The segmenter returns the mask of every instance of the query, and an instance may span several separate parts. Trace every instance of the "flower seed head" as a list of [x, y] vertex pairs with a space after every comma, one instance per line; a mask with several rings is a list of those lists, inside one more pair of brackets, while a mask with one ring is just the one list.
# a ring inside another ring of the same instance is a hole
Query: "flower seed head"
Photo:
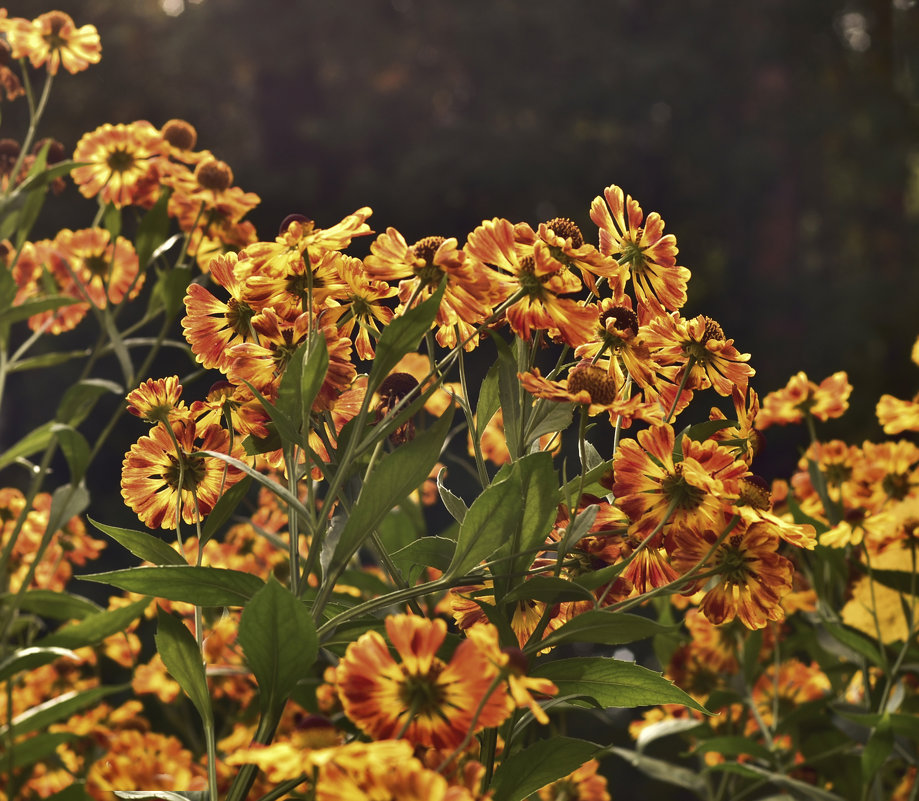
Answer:
[[556, 217], [546, 223], [546, 226], [552, 230], [557, 236], [564, 238], [571, 238], [572, 247], [577, 248], [581, 247], [584, 243], [583, 236], [578, 226], [571, 220], [567, 218]]
[[583, 390], [589, 394], [592, 403], [603, 405], [611, 404], [616, 398], [618, 390], [614, 377], [605, 370], [594, 365], [582, 363], [571, 370], [568, 377], [568, 390], [573, 393]]
[[161, 130], [161, 134], [168, 144], [179, 150], [186, 151], [193, 149], [197, 140], [197, 133], [195, 128], [189, 123], [180, 119], [171, 119], [164, 124]]
[[229, 165], [222, 161], [215, 159], [209, 159], [201, 162], [195, 170], [194, 176], [197, 182], [202, 188], [216, 192], [224, 191], [232, 185], [233, 179], [233, 173]]

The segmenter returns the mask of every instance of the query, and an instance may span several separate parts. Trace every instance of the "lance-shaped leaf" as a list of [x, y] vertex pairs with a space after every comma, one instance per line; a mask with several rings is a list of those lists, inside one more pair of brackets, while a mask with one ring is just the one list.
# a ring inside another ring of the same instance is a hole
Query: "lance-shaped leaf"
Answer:
[[111, 585], [120, 589], [175, 601], [182, 601], [200, 606], [222, 607], [227, 606], [244, 606], [264, 584], [257, 576], [237, 570], [204, 566], [171, 566], [140, 567], [79, 576], [82, 580]]
[[49, 422], [38, 427], [24, 436], [8, 449], [0, 454], [0, 469], [18, 460], [27, 458], [47, 447], [53, 435], [52, 430], [53, 423]]
[[[88, 615], [104, 610], [99, 605], [83, 597], [66, 592], [41, 589], [27, 590], [21, 597], [20, 608], [25, 611], [47, 618], [59, 620], [82, 619]], [[0, 596], [0, 603], [12, 597], [15, 593], [7, 593]]]
[[280, 435], [289, 441], [305, 442], [313, 403], [325, 379], [329, 363], [329, 357], [326, 340], [322, 332], [313, 332], [307, 347], [307, 342], [300, 345], [291, 357], [280, 383], [276, 406], [283, 419], [290, 422], [293, 432], [287, 432], [280, 421], [275, 419]]
[[329, 564], [330, 575], [336, 575], [346, 564], [394, 506], [400, 503], [427, 478], [438, 459], [451, 424], [453, 413], [451, 409], [436, 421], [430, 428], [382, 459], [369, 476], [343, 528]]
[[57, 438], [59, 447], [64, 455], [69, 467], [71, 479], [71, 484], [78, 484], [83, 478], [90, 461], [91, 455], [90, 447], [84, 436], [71, 426], [56, 423], [52, 427], [52, 432]]
[[238, 640], [259, 686], [259, 700], [263, 725], [274, 726], [280, 718], [285, 703], [299, 680], [306, 677], [318, 654], [318, 639], [313, 621], [306, 606], [274, 579], [269, 579], [268, 583], [254, 595], [243, 611], [239, 626]]
[[149, 600], [144, 598], [125, 606], [99, 612], [88, 616], [78, 622], [64, 626], [38, 641], [37, 645], [44, 647], [54, 646], [74, 649], [97, 644], [109, 636], [125, 631], [131, 623], [143, 614], [149, 604]]
[[157, 631], [155, 637], [157, 650], [167, 670], [189, 697], [207, 728], [213, 724], [213, 713], [207, 686], [204, 662], [194, 636], [182, 621], [159, 608], [157, 619]]
[[630, 643], [656, 635], [675, 631], [677, 626], [664, 626], [651, 619], [628, 613], [597, 610], [590, 610], [576, 616], [544, 638], [538, 645], [540, 649], [568, 642], [578, 642], [617, 645]]
[[7, 767], [11, 767], [15, 770], [44, 760], [53, 756], [58, 747], [77, 738], [78, 734], [71, 732], [62, 732], [50, 733], [46, 732], [29, 738], [15, 744], [11, 754], [3, 756]]
[[511, 554], [519, 554], [511, 561], [508, 573], [520, 574], [530, 567], [536, 554], [534, 550], [545, 544], [546, 537], [556, 518], [559, 500], [557, 475], [553, 467], [551, 453], [537, 452], [526, 456], [514, 463], [512, 471], [519, 475], [521, 515], [518, 528], [506, 531], [506, 537], [511, 538], [508, 547]]
[[172, 192], [171, 188], [162, 187], [156, 202], [144, 216], [138, 226], [135, 238], [135, 248], [141, 270], [146, 269], [156, 249], [165, 242], [169, 232], [168, 202]]
[[0, 682], [6, 681], [18, 673], [48, 664], [61, 658], [69, 658], [77, 662], [81, 661], [80, 657], [70, 649], [59, 647], [46, 647], [32, 646], [15, 651], [12, 655], [0, 663]]
[[99, 379], [86, 379], [70, 386], [65, 392], [58, 406], [55, 418], [57, 422], [75, 427], [79, 425], [88, 415], [99, 398], [108, 393], [119, 395], [123, 395], [123, 388], [115, 382]]
[[495, 801], [521, 801], [545, 786], [566, 776], [588, 761], [602, 749], [594, 743], [574, 738], [558, 736], [542, 740], [504, 759], [494, 775], [492, 786]]
[[207, 517], [202, 533], [200, 547], [207, 543], [231, 517], [247, 494], [252, 481], [250, 477], [246, 476], [223, 494]]
[[445, 577], [452, 578], [462, 574], [474, 567], [506, 543], [508, 534], [516, 529], [522, 519], [522, 489], [520, 473], [512, 470], [504, 480], [491, 485], [480, 494], [469, 508], [460, 527], [454, 556]]
[[503, 418], [505, 438], [511, 458], [515, 460], [522, 454], [523, 449], [521, 423], [523, 409], [520, 399], [520, 387], [517, 375], [517, 361], [508, 345], [499, 337], [495, 336], [494, 340], [498, 353], [497, 369], [498, 391]]
[[682, 704], [701, 712], [708, 714], [706, 709], [660, 674], [630, 662], [598, 657], [585, 657], [558, 660], [539, 665], [531, 671], [532, 675], [552, 680], [558, 687], [558, 696], [581, 696], [593, 700], [602, 707], [618, 707], [623, 708], [670, 703]]
[[620, 757], [647, 776], [669, 784], [685, 788], [691, 791], [698, 797], [705, 797], [708, 791], [708, 787], [705, 778], [696, 771], [628, 749], [617, 747], [610, 747], [604, 750]]
[[0, 738], [15, 738], [32, 731], [45, 729], [50, 725], [64, 719], [85, 708], [99, 703], [107, 695], [125, 690], [123, 686], [110, 685], [81, 691], [72, 691], [64, 693], [29, 709], [12, 720], [12, 725], [0, 725]]
[[446, 285], [445, 279], [439, 288], [427, 300], [392, 320], [383, 330], [382, 334], [375, 347], [375, 356], [368, 379], [367, 390], [368, 395], [372, 394], [404, 355], [417, 350], [418, 344], [434, 322]]
[[150, 533], [102, 524], [88, 517], [89, 522], [99, 530], [106, 534], [142, 560], [148, 561], [156, 565], [185, 565], [186, 561], [176, 550], [167, 543]]

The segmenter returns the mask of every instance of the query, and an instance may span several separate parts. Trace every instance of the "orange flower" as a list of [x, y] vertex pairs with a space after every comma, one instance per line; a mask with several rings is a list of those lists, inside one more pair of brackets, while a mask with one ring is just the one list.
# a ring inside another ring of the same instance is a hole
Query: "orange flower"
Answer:
[[448, 663], [435, 656], [446, 636], [446, 624], [442, 621], [404, 615], [388, 616], [385, 625], [390, 640], [399, 656], [399, 662], [393, 659], [382, 636], [377, 631], [369, 631], [350, 644], [337, 669], [337, 687], [346, 714], [363, 732], [376, 739], [399, 737], [418, 745], [448, 749], [456, 748], [469, 732], [499, 725], [511, 712], [510, 702], [496, 678], [499, 672], [471, 640], [459, 644]]
[[165, 422], [177, 411], [181, 414], [184, 410], [178, 403], [183, 389], [176, 376], [163, 379], [149, 379], [143, 382], [126, 396], [128, 412], [152, 423]]
[[428, 236], [409, 246], [400, 232], [391, 226], [371, 244], [371, 254], [365, 258], [364, 264], [372, 278], [390, 281], [399, 280], [400, 314], [408, 304], [416, 305], [431, 296], [446, 276], [446, 287], [434, 322], [437, 329], [437, 341], [444, 347], [452, 348], [461, 340], [469, 339], [463, 348], [473, 350], [478, 342], [473, 336], [476, 325], [486, 319], [491, 312], [491, 300], [494, 293], [494, 278], [487, 269], [477, 264], [458, 248], [456, 239], [439, 236]]
[[68, 261], [72, 278], [76, 279], [74, 294], [89, 301], [98, 308], [104, 308], [107, 304], [118, 305], [126, 297], [135, 298], [144, 284], [144, 274], [139, 271], [138, 257], [131, 241], [119, 236], [112, 244], [110, 232], [102, 228], [91, 228], [74, 231], [63, 229], [56, 235], [54, 242], [63, 258]]
[[149, 122], [140, 121], [125, 125], [105, 124], [83, 136], [78, 143], [73, 156], [75, 162], [89, 162], [75, 168], [71, 174], [81, 193], [88, 198], [98, 195], [101, 203], [111, 203], [119, 208], [134, 204], [146, 206], [152, 204], [154, 193], [158, 186], [158, 176], [155, 170], [155, 161], [165, 151], [162, 136]]
[[823, 380], [819, 386], [809, 380], [804, 372], [800, 371], [790, 379], [785, 388], [770, 393], [764, 398], [761, 411], [757, 419], [757, 428], [764, 429], [773, 424], [785, 424], [802, 422], [807, 415], [822, 421], [841, 416], [848, 409], [848, 398], [852, 390], [845, 372], [839, 371]]
[[746, 465], [733, 457], [729, 451], [714, 441], [697, 442], [684, 435], [682, 442], [682, 461], [674, 461], [675, 436], [671, 425], [655, 426], [638, 433], [637, 440], [627, 439], [621, 442], [614, 458], [614, 476], [613, 492], [618, 505], [629, 517], [638, 531], [647, 533], [663, 522], [672, 506], [668, 523], [668, 530], [689, 526], [699, 527], [715, 525], [721, 518], [722, 512], [739, 494], [739, 480], [746, 472]]
[[[715, 586], [706, 590], [699, 609], [713, 624], [720, 625], [737, 617], [750, 629], [764, 628], [768, 621], [782, 621], [785, 614], [780, 602], [782, 596], [791, 591], [793, 568], [790, 561], [777, 553], [780, 540], [774, 527], [764, 522], [757, 522], [748, 527], [742, 523], [731, 531], [705, 563], [705, 569], [713, 571], [716, 576]], [[672, 562], [679, 571], [685, 572], [704, 560], [707, 554], [717, 540], [719, 532], [711, 528], [700, 531], [676, 528], [673, 535]], [[723, 518], [721, 529], [727, 521]]]
[[538, 795], [540, 801], [557, 801], [562, 798], [568, 801], [610, 801], [611, 797], [607, 790], [607, 779], [603, 776], [598, 774], [599, 762], [595, 759], [591, 759], [564, 778], [551, 783], [539, 790]]
[[216, 283], [227, 291], [231, 297], [226, 301], [219, 300], [200, 284], [193, 282], [189, 284], [184, 301], [187, 314], [181, 321], [184, 335], [197, 361], [209, 369], [216, 368], [226, 373], [231, 361], [230, 351], [234, 345], [253, 340], [256, 336], [250, 322], [260, 309], [251, 300], [246, 289], [247, 263], [234, 253], [228, 253], [211, 261], [210, 273]]
[[720, 325], [714, 320], [702, 314], [688, 321], [675, 312], [668, 316], [663, 315], [650, 323], [647, 343], [658, 363], [666, 365], [681, 364], [681, 370], [673, 380], [677, 383], [681, 383], [684, 372], [691, 361], [690, 375], [685, 387], [692, 389], [705, 389], [711, 386], [721, 396], [731, 396], [735, 386], [742, 391], [746, 390], [748, 379], [754, 375], [754, 370], [747, 365], [750, 355], [741, 353], [733, 346], [733, 339], [726, 339]]
[[[179, 452], [164, 424], [160, 423], [134, 444], [125, 456], [122, 472], [121, 493], [127, 505], [151, 528], [176, 528], [177, 501], [181, 495], [182, 518], [187, 524], [208, 515], [223, 493], [244, 476], [243, 472], [214, 457], [190, 455], [199, 450], [211, 450], [228, 453], [229, 436], [226, 430], [214, 424], [199, 431], [193, 419], [173, 421], [172, 430], [179, 447]], [[231, 454], [237, 458], [245, 457], [238, 443]]]
[[591, 205], [590, 217], [599, 228], [599, 249], [602, 254], [617, 256], [620, 263], [628, 267], [640, 304], [658, 302], [670, 311], [681, 308], [686, 302], [686, 287], [691, 274], [687, 268], [676, 265], [677, 246], [675, 236], [663, 234], [664, 224], [659, 214], [653, 211], [645, 220], [640, 206], [618, 186], [612, 185], [604, 189], [604, 196], [595, 198]]
[[342, 334], [350, 337], [356, 325], [358, 330], [354, 343], [358, 357], [363, 360], [373, 359], [375, 354], [371, 336], [377, 340], [380, 335], [380, 326], [386, 326], [393, 318], [393, 311], [379, 302], [394, 295], [398, 291], [384, 282], [370, 279], [367, 275], [362, 262], [358, 259], [343, 255], [337, 263], [339, 275], [347, 287], [340, 298], [344, 306], [344, 315], [337, 318], [337, 324]]
[[101, 56], [101, 45], [97, 29], [89, 24], [77, 28], [69, 15], [60, 11], [51, 11], [41, 15], [30, 22], [23, 19], [11, 19], [4, 23], [13, 58], [28, 58], [34, 68], [46, 64], [49, 74], [56, 74], [60, 66], [72, 74], [86, 69], [91, 64], [99, 63]]
[[878, 401], [876, 408], [876, 415], [886, 434], [892, 435], [908, 431], [919, 431], [919, 395], [910, 400], [902, 400], [888, 394], [883, 394]]
[[[12, 274], [19, 288], [15, 300], [16, 305], [27, 299], [58, 295], [77, 296], [73, 280], [68, 272], [64, 257], [57, 246], [48, 239], [33, 243], [25, 242], [16, 262], [12, 267]], [[73, 329], [84, 319], [90, 307], [88, 303], [79, 302], [29, 316], [28, 325], [32, 331], [42, 330], [56, 335]]]
[[[728, 426], [713, 433], [711, 438], [728, 446], [738, 458], [743, 459], [749, 466], [754, 456], [763, 448], [764, 436], [754, 427], [760, 407], [758, 395], [751, 387], [745, 392], [735, 386], [732, 390], [732, 398], [737, 424]], [[713, 407], [708, 418], [713, 421], [727, 419], [722, 411]]]
[[581, 281], [560, 262], [552, 257], [549, 246], [538, 239], [530, 250], [516, 242], [514, 228], [506, 219], [495, 218], [490, 221], [485, 221], [469, 235], [466, 251], [484, 264], [495, 267], [503, 273], [499, 280], [501, 288], [500, 300], [506, 300], [516, 293], [522, 296], [506, 309], [506, 318], [513, 331], [523, 338], [529, 340], [533, 329], [548, 331], [551, 336], [560, 336], [568, 345], [577, 346], [591, 339], [597, 320], [597, 309], [560, 296], [582, 291]]

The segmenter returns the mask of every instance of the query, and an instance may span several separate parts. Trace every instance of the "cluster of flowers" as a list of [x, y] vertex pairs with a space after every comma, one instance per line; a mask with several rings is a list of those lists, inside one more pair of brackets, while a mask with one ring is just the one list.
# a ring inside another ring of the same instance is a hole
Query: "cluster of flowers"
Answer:
[[[355, 239], [372, 236], [367, 207], [324, 229], [302, 214], [287, 218], [274, 240], [261, 240], [244, 217], [260, 200], [234, 185], [231, 168], [197, 145], [193, 126], [173, 119], [158, 129], [147, 121], [99, 127], [77, 143], [71, 179], [99, 208], [161, 210], [179, 226], [183, 250], [202, 271], [185, 290], [182, 332], [198, 364], [221, 375], [202, 399], [186, 403], [178, 376], [146, 380], [127, 395], [128, 410], [151, 425], [124, 456], [122, 498], [148, 528], [177, 530], [179, 555], [187, 562], [295, 582], [289, 548], [316, 567], [309, 537], [296, 535], [285, 505], [264, 488], [251, 517], [201, 547], [200, 524], [247, 472], [262, 471], [331, 513], [343, 497], [326, 497], [344, 427], [372, 403], [379, 423], [424, 389], [430, 418], [457, 406], [469, 422], [468, 451], [486, 488], [489, 459], [497, 468], [532, 450], [553, 452], [570, 433], [569, 417], [527, 438], [506, 408], [477, 423], [465, 380], [446, 384], [446, 371], [463, 356], [509, 333], [515, 339], [519, 403], [581, 412], [576, 439], [585, 476], [591, 461], [605, 469], [560, 505], [546, 538], [524, 567], [528, 577], [590, 582], [590, 599], [544, 601], [521, 592], [506, 622], [515, 646], [494, 619], [500, 575], [493, 566], [424, 599], [343, 643], [301, 705], [288, 704], [271, 744], [253, 743], [256, 688], [237, 641], [240, 613], [229, 609], [202, 625], [200, 609], [182, 602], [157, 601], [198, 633], [213, 700], [224, 704], [216, 782], [225, 789], [243, 764], [262, 769], [255, 791], [306, 788], [317, 799], [380, 797], [461, 801], [489, 798], [486, 778], [505, 743], [475, 736], [514, 720], [547, 725], [556, 684], [528, 673], [524, 650], [546, 653], [541, 641], [586, 611], [621, 611], [669, 595], [693, 638], [662, 660], [670, 677], [721, 716], [708, 734], [737, 733], [795, 753], [798, 744], [777, 734], [779, 701], [819, 700], [836, 682], [817, 665], [789, 658], [755, 674], [749, 705], [729, 696], [734, 679], [800, 629], [797, 613], [816, 614], [815, 553], [838, 548], [868, 567], [915, 565], [919, 448], [909, 442], [851, 445], [813, 440], [790, 483], [769, 486], [751, 470], [767, 426], [839, 417], [852, 390], [842, 372], [817, 385], [801, 374], [761, 401], [749, 383], [755, 371], [713, 318], [682, 316], [691, 272], [678, 264], [676, 238], [619, 187], [611, 184], [590, 205], [594, 246], [572, 220], [558, 217], [538, 225], [486, 219], [465, 240], [431, 235], [411, 244], [392, 226], [373, 239], [364, 257], [346, 254]], [[46, 797], [81, 776], [94, 798], [116, 789], [206, 789], [208, 771], [177, 738], [154, 732], [137, 699], [115, 707], [102, 703], [58, 725], [57, 768], [40, 762], [19, 788]], [[27, 318], [36, 334], [70, 331], [87, 313], [135, 299], [144, 287], [144, 266], [132, 241], [96, 225], [35, 242], [4, 243], [0, 253], [16, 284], [16, 305], [47, 297], [71, 297]], [[71, 571], [102, 549], [75, 517], [50, 546], [34, 547], [47, 528], [49, 498], [39, 495], [25, 517], [21, 493], [1, 491], [4, 561], [12, 564], [10, 586], [62, 591]], [[21, 21], [0, 10], [0, 84], [9, 100], [23, 91], [3, 54], [76, 73], [100, 59], [98, 34], [58, 11]], [[294, 356], [320, 337], [329, 360], [311, 404], [303, 448], [283, 442], [271, 416]], [[4, 719], [14, 720], [60, 693], [100, 686], [95, 650], [80, 648], [72, 658], [39, 667], [0, 704]], [[386, 326], [436, 296], [440, 301], [422, 353], [407, 354], [369, 400], [366, 374]], [[143, 663], [135, 623], [105, 641], [105, 655], [131, 670], [134, 694], [170, 705], [182, 692], [158, 655]], [[592, 759], [568, 777], [539, 790], [540, 798], [610, 798]], [[394, 590], [391, 574], [356, 563], [334, 589], [363, 601]], [[50, 146], [29, 154], [15, 142], [0, 157], [4, 193], [25, 183], [37, 158], [52, 162]], [[919, 402], [883, 397], [877, 413], [888, 434], [919, 429]], [[881, 590], [872, 585], [843, 609], [843, 621], [878, 635]], [[733, 416], [713, 407], [700, 425], [675, 428], [697, 393], [710, 389], [731, 402]], [[675, 716], [702, 726], [688, 707], [661, 707], [647, 713], [635, 736]], [[909, 607], [878, 639], [892, 643], [915, 635], [915, 607]], [[605, 455], [585, 440], [590, 417], [610, 424]], [[855, 699], [873, 691], [849, 673], [846, 692]], [[389, 440], [396, 447], [413, 439], [411, 418]], [[583, 530], [564, 559], [560, 558], [576, 520]], [[112, 610], [143, 601], [130, 594], [110, 600]], [[557, 361], [544, 375], [536, 360], [549, 350]], [[198, 537], [180, 537], [183, 523], [198, 527]], [[915, 776], [910, 773], [896, 792], [909, 793]], [[916, 687], [904, 682], [900, 695], [913, 700]], [[428, 565], [420, 583], [439, 575]]]

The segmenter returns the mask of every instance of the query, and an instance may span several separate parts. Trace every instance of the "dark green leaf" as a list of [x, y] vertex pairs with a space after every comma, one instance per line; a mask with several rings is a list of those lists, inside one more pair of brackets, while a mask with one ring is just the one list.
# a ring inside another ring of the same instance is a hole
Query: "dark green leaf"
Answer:
[[288, 442], [302, 442], [308, 429], [312, 406], [325, 378], [329, 363], [329, 357], [325, 337], [320, 333], [314, 333], [309, 342], [311, 351], [307, 352], [307, 342], [300, 345], [291, 357], [281, 380], [276, 405], [281, 419], [273, 418], [278, 426], [279, 433]]
[[880, 584], [904, 594], [909, 595], [919, 589], [919, 579], [917, 579], [917, 575], [910, 571], [886, 570], [877, 569], [871, 571], [870, 578]]
[[67, 362], [77, 358], [84, 358], [90, 356], [90, 351], [87, 349], [62, 352], [51, 352], [18, 361], [9, 365], [8, 368], [8, 373], [23, 372], [34, 369], [38, 369], [56, 366]]
[[[556, 603], [570, 601], [593, 600], [593, 594], [588, 590], [568, 580], [549, 576], [535, 576], [522, 582], [500, 599], [504, 603], [512, 603], [522, 600], [534, 600], [549, 603]], [[542, 648], [545, 640], [539, 647]]]
[[447, 510], [457, 522], [462, 523], [466, 513], [468, 510], [464, 501], [449, 490], [443, 483], [442, 478], [446, 471], [443, 468], [438, 474], [436, 481], [438, 490], [442, 501]]
[[157, 629], [155, 637], [157, 650], [167, 670], [186, 693], [199, 713], [206, 727], [213, 723], [213, 714], [207, 685], [203, 658], [193, 635], [181, 620], [158, 608]]
[[508, 530], [515, 538], [511, 543], [511, 554], [522, 554], [510, 562], [510, 573], [523, 573], [532, 563], [535, 556], [534, 549], [544, 545], [547, 535], [555, 521], [559, 504], [558, 489], [558, 478], [549, 453], [537, 452], [523, 457], [513, 464], [512, 471], [520, 476], [520, 507], [522, 511], [519, 526]]
[[406, 353], [416, 351], [421, 340], [432, 325], [438, 311], [446, 286], [446, 279], [439, 288], [427, 300], [392, 320], [384, 329], [375, 349], [375, 354], [367, 384], [367, 393], [372, 394]]
[[52, 422], [48, 422], [31, 431], [10, 448], [0, 455], [0, 469], [20, 459], [26, 458], [47, 447], [52, 438]]
[[78, 622], [67, 625], [38, 641], [37, 645], [44, 647], [61, 647], [73, 649], [95, 645], [110, 636], [126, 630], [130, 624], [143, 614], [149, 604], [149, 600], [144, 598], [125, 606], [95, 613], [84, 618]]
[[528, 450], [531, 444], [537, 441], [542, 435], [564, 431], [571, 423], [574, 412], [577, 407], [576, 403], [562, 403], [544, 400], [536, 405], [534, 412], [528, 421], [523, 443], [524, 450]]
[[495, 772], [492, 787], [495, 801], [522, 801], [545, 786], [566, 776], [586, 763], [600, 751], [600, 747], [593, 742], [567, 737], [555, 736], [549, 739], [541, 740], [523, 750], [506, 757]]
[[245, 497], [251, 485], [251, 478], [247, 476], [224, 493], [207, 517], [201, 536], [201, 546], [208, 542], [231, 517]]
[[115, 382], [99, 379], [86, 379], [68, 387], [64, 394], [58, 407], [55, 418], [57, 422], [76, 427], [85, 419], [99, 398], [106, 393], [112, 393], [118, 395], [124, 395], [124, 389]]
[[182, 601], [201, 606], [244, 606], [264, 584], [257, 576], [239, 571], [213, 567], [184, 565], [186, 566], [173, 566], [139, 567], [76, 577], [82, 580], [111, 585], [120, 589], [175, 601]]
[[760, 759], [768, 761], [771, 756], [769, 749], [751, 738], [740, 736], [718, 736], [699, 741], [692, 750], [692, 754], [717, 753], [727, 757], [735, 757], [741, 755], [750, 755]]
[[[51, 757], [58, 747], [77, 738], [76, 733], [66, 732], [47, 733], [47, 732], [29, 738], [15, 744], [12, 750], [12, 768], [19, 769], [31, 765]], [[9, 767], [9, 755], [4, 754], [4, 767]]]
[[512, 461], [516, 459], [523, 453], [521, 418], [523, 412], [520, 400], [520, 387], [517, 375], [517, 361], [508, 345], [497, 335], [493, 337], [498, 353], [497, 370], [500, 405], [503, 415], [504, 435]]
[[843, 801], [842, 797], [819, 787], [767, 769], [749, 762], [742, 765], [747, 772], [766, 778], [773, 784], [779, 787], [790, 790], [800, 796], [817, 801]]
[[57, 437], [58, 443], [67, 461], [70, 472], [70, 484], [77, 484], [82, 480], [89, 464], [91, 452], [90, 447], [84, 436], [75, 429], [66, 425], [57, 423], [52, 426], [52, 433]]
[[475, 567], [505, 543], [508, 531], [513, 531], [519, 523], [522, 516], [521, 500], [522, 494], [520, 473], [512, 473], [509, 477], [486, 488], [471, 505], [460, 528], [453, 559], [444, 577], [456, 577]]
[[704, 713], [708, 712], [687, 694], [660, 674], [633, 663], [609, 658], [593, 657], [584, 657], [559, 660], [539, 665], [531, 671], [532, 675], [551, 679], [559, 688], [559, 696], [581, 696], [595, 700], [601, 707], [631, 707], [671, 703], [682, 704]]
[[88, 690], [67, 692], [31, 708], [14, 719], [11, 726], [0, 726], [0, 737], [5, 738], [11, 736], [15, 738], [33, 731], [46, 729], [50, 725], [65, 719], [85, 708], [97, 704], [107, 695], [122, 691], [123, 686], [109, 685]]
[[82, 781], [75, 781], [70, 786], [48, 797], [43, 801], [94, 801], [85, 788], [85, 783]]
[[163, 187], [156, 202], [144, 216], [138, 226], [135, 238], [135, 248], [141, 270], [146, 270], [154, 251], [165, 242], [169, 231], [168, 203], [172, 189]]
[[299, 680], [306, 677], [318, 654], [318, 641], [314, 624], [308, 608], [272, 578], [257, 592], [243, 610], [239, 625], [238, 640], [259, 687], [259, 702], [262, 716], [276, 725], [287, 699]]
[[451, 424], [453, 413], [452, 408], [436, 421], [431, 427], [380, 460], [362, 488], [359, 497], [346, 521], [328, 567], [333, 575], [345, 566], [366, 539], [396, 504], [400, 503], [426, 479], [439, 457]]
[[0, 682], [5, 682], [18, 673], [36, 668], [63, 658], [70, 658], [77, 662], [81, 661], [80, 657], [68, 648], [48, 646], [33, 646], [17, 650], [0, 664]]
[[392, 554], [392, 559], [407, 579], [413, 577], [417, 579], [426, 567], [432, 567], [445, 572], [453, 557], [456, 546], [455, 541], [447, 538], [435, 536], [426, 536], [415, 541]]
[[[25, 611], [47, 618], [51, 618], [59, 620], [80, 619], [84, 618], [88, 615], [103, 610], [100, 606], [85, 598], [65, 592], [40, 589], [33, 589], [25, 592], [21, 597], [20, 608]], [[11, 592], [0, 597], [4, 601], [12, 596]]]
[[74, 486], [67, 484], [57, 488], [52, 494], [47, 531], [54, 532], [66, 525], [72, 518], [83, 513], [88, 506], [90, 501], [89, 493], [83, 485]]
[[96, 528], [109, 536], [136, 556], [155, 565], [185, 565], [186, 561], [174, 548], [156, 536], [150, 533], [112, 526], [100, 523], [88, 517], [89, 522]]
[[480, 440], [487, 425], [500, 407], [498, 388], [498, 364], [496, 363], [491, 366], [481, 384], [475, 412], [476, 438]]
[[568, 642], [579, 642], [615, 645], [631, 643], [662, 633], [669, 633], [677, 630], [677, 626], [664, 626], [649, 618], [622, 612], [609, 612], [601, 610], [590, 610], [576, 616], [544, 638], [537, 647], [541, 648]]
[[112, 203], [108, 203], [105, 208], [102, 217], [102, 227], [108, 231], [113, 242], [121, 233], [122, 227], [122, 217], [121, 210]]
[[171, 318], [177, 315], [183, 307], [183, 302], [191, 277], [191, 269], [184, 267], [176, 267], [170, 269], [160, 270], [150, 298], [150, 304], [151, 310], [161, 307], [165, 309], [167, 316]]
[[865, 786], [869, 786], [892, 752], [895, 744], [894, 733], [889, 714], [885, 713], [881, 717], [871, 734], [861, 754], [862, 779]]
[[[859, 656], [867, 658], [873, 665], [881, 666], [882, 662], [881, 655], [876, 646], [873, 642], [856, 631], [828, 621], [823, 621], [821, 626], [817, 630], [817, 641], [822, 647], [838, 656], [842, 656], [856, 663], [860, 662]], [[836, 643], [841, 644], [844, 648], [837, 647]]]
[[26, 300], [14, 306], [0, 312], [0, 325], [8, 325], [28, 318], [42, 312], [53, 310], [83, 302], [78, 298], [61, 295], [53, 295]]

